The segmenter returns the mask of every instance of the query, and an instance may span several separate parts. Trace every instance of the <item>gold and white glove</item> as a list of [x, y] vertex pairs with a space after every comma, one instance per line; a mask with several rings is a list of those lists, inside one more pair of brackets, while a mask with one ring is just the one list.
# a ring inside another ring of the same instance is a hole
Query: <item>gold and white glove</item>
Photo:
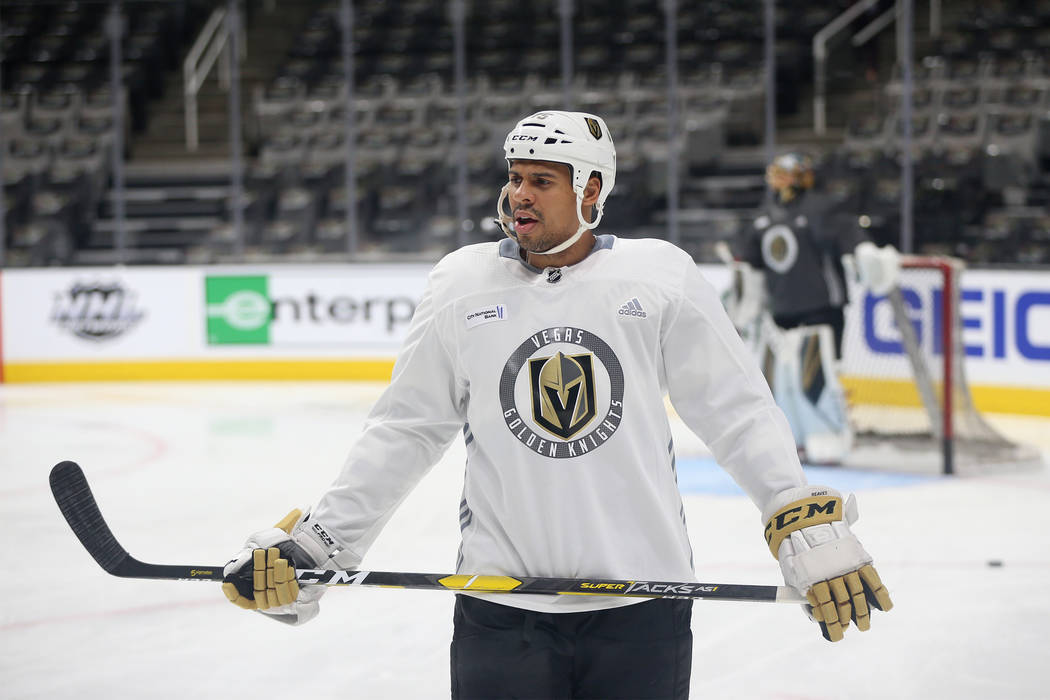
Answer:
[[298, 625], [313, 619], [319, 612], [319, 601], [325, 590], [324, 586], [299, 586], [296, 577], [296, 568], [354, 568], [359, 562], [358, 558], [335, 546], [334, 541], [319, 523], [311, 522], [309, 527], [303, 526], [309, 519], [309, 512], [305, 516], [297, 508], [273, 527], [251, 535], [238, 555], [225, 566], [222, 590], [230, 602], [244, 609], [255, 610], [287, 624]]
[[766, 540], [772, 553], [779, 561], [786, 583], [807, 597], [809, 604], [804, 607], [811, 618], [819, 623], [824, 637], [833, 642], [841, 640], [852, 619], [862, 632], [870, 629], [870, 607], [889, 612], [893, 604], [872, 563], [873, 559], [862, 547], [850, 528], [857, 518], [856, 503], [852, 493], [845, 501], [837, 490], [820, 486], [804, 486], [785, 490], [774, 497], [763, 513]]

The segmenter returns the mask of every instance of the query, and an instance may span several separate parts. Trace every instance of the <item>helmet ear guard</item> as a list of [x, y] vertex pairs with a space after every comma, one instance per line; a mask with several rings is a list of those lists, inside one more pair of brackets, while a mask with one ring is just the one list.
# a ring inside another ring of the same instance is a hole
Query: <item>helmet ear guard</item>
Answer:
[[515, 230], [514, 232], [513, 212], [509, 213], [505, 212], [503, 205], [508, 196], [509, 183], [502, 186], [497, 205], [497, 216], [495, 220], [496, 225], [510, 238], [517, 240]]
[[[576, 213], [580, 225], [574, 235], [560, 244], [539, 254], [552, 254], [563, 251], [578, 241], [584, 231], [596, 228], [603, 217], [605, 201], [614, 186], [616, 170], [615, 148], [605, 123], [600, 117], [582, 112], [546, 111], [533, 114], [521, 120], [508, 135], [503, 146], [508, 163], [517, 160], [530, 160], [563, 163], [570, 168], [573, 189], [576, 195]], [[587, 184], [596, 171], [602, 184], [594, 207], [593, 221], [587, 221], [583, 213], [583, 201]], [[516, 240], [512, 216], [505, 212], [503, 204], [508, 195], [508, 185], [503, 185], [497, 205], [497, 225], [510, 237]]]

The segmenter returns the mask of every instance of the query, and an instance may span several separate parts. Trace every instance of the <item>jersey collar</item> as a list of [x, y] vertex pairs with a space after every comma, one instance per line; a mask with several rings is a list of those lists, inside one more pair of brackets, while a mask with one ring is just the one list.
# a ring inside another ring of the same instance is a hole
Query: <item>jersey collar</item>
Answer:
[[[540, 268], [530, 264], [523, 257], [518, 242], [510, 238], [506, 238], [501, 241], [499, 248], [499, 256], [516, 260], [524, 267], [530, 271], [538, 274], [545, 268]], [[595, 242], [588, 256], [600, 250], [607, 249], [612, 249], [617, 236], [610, 234], [601, 234], [595, 236]]]

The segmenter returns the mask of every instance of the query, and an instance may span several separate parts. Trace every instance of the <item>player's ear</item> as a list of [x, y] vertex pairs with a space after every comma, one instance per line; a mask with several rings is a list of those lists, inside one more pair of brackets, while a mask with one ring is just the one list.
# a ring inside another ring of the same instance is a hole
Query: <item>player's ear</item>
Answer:
[[588, 205], [594, 205], [597, 201], [601, 190], [602, 182], [599, 174], [595, 172], [590, 177], [584, 189], [584, 193], [583, 204]]

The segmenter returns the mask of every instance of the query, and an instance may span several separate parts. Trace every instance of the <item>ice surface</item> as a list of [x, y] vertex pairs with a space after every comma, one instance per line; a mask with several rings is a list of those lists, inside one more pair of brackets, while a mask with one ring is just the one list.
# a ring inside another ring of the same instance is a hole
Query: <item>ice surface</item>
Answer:
[[[246, 534], [276, 522], [292, 507], [309, 505], [334, 477], [381, 385], [339, 383], [103, 384], [0, 386], [0, 501], [5, 572], [0, 578], [0, 697], [91, 700], [125, 698], [447, 698], [452, 593], [372, 589], [336, 589], [324, 596], [320, 618], [302, 628], [287, 627], [229, 606], [214, 583], [158, 582], [118, 579], [105, 574], [87, 555], [62, 519], [47, 487], [47, 473], [56, 462], [69, 458], [83, 465], [102, 510], [123, 545], [139, 559], [155, 563], [220, 564], [238, 550]], [[857, 492], [862, 517], [854, 528], [875, 559], [897, 607], [889, 614], [874, 613], [871, 632], [848, 631], [845, 641], [831, 646], [795, 606], [700, 601], [695, 604], [692, 697], [785, 700], [856, 698], [1046, 698], [1050, 683], [1050, 480], [1046, 472], [954, 479], [810, 468], [810, 480]], [[701, 581], [780, 584], [779, 569], [764, 547], [758, 513], [683, 429], [676, 428], [680, 478]], [[458, 509], [464, 454], [458, 441], [403, 505], [364, 562], [372, 570], [452, 572], [458, 543]], [[1050, 448], [1050, 420], [997, 418], [1000, 428]]]

